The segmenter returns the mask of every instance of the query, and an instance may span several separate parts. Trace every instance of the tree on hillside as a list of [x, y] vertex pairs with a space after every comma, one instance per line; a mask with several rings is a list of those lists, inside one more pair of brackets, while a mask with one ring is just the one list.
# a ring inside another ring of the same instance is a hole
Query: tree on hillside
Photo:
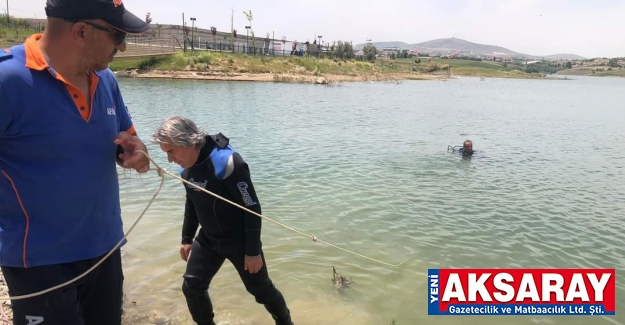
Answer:
[[213, 36], [213, 47], [215, 47], [216, 42], [215, 38], [217, 31], [216, 27], [212, 26], [210, 28], [211, 33]]
[[363, 52], [365, 57], [368, 61], [375, 61], [376, 58], [378, 54], [379, 53], [377, 48], [371, 43], [371, 40], [366, 40], [368, 41], [363, 48]]
[[251, 11], [251, 10], [247, 11], [243, 11], [243, 12], [246, 17], [246, 18], [248, 21], [250, 28], [251, 30], [252, 25], [253, 15]]
[[243, 12], [247, 19], [249, 23], [249, 30], [252, 37], [252, 45], [255, 49], [255, 40], [254, 31], [252, 27], [253, 14], [252, 13], [250, 9], [248, 12]]
[[270, 34], [268, 31], [264, 40], [264, 50], [263, 54], [265, 54], [269, 53], [269, 51], [271, 43], [273, 40], [270, 39]]
[[334, 58], [348, 59], [352, 58], [354, 56], [352, 44], [349, 42], [338, 41], [338, 42], [332, 44], [331, 48], [331, 52]]
[[234, 46], [234, 42], [236, 38], [236, 31], [234, 28], [234, 9], [233, 7], [231, 14], [231, 38], [232, 52], [234, 53], [235, 51]]

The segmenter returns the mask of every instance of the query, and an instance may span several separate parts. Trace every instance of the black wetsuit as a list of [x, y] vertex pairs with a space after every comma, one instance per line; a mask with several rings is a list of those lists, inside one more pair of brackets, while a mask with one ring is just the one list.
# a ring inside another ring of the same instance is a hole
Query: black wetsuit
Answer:
[[[182, 244], [192, 244], [191, 254], [188, 260], [182, 288], [186, 298], [188, 307], [194, 321], [200, 325], [213, 324], [214, 315], [212, 305], [207, 291], [211, 281], [226, 259], [230, 260], [237, 270], [248, 292], [255, 297], [256, 302], [263, 304], [278, 324], [292, 325], [290, 314], [283, 296], [275, 287], [269, 277], [260, 239], [261, 229], [261, 218], [184, 183], [186, 190], [186, 202], [182, 232]], [[206, 137], [206, 143], [201, 149], [196, 165], [181, 171], [182, 178], [220, 196], [260, 214], [261, 206], [252, 183], [248, 166], [241, 156], [229, 144], [229, 140], [221, 134]], [[244, 260], [246, 256], [262, 256], [264, 266], [254, 275], [244, 269]], [[195, 238], [199, 225], [201, 229]]]
[[464, 151], [464, 149], [462, 148], [457, 151], [463, 155], [461, 156], [468, 157], [472, 156], [474, 152], [473, 150], [469, 152], [470, 151]]

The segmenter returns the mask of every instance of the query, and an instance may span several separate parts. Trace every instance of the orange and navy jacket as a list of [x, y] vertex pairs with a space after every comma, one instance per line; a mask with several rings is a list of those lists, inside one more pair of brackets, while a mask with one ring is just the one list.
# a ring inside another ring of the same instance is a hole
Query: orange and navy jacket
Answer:
[[134, 128], [113, 73], [108, 69], [89, 73], [91, 103], [87, 103], [86, 97], [46, 63], [38, 44], [41, 35], [37, 34], [30, 37], [25, 43], [0, 52], [0, 266], [29, 267], [70, 262], [101, 256], [114, 247], [123, 236], [116, 159], [117, 146], [113, 142], [120, 131], [134, 133]]

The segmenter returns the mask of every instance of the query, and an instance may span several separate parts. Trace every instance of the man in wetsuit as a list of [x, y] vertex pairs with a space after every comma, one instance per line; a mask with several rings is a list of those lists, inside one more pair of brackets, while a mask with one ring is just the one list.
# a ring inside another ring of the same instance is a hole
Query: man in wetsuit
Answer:
[[[214, 311], [207, 291], [211, 281], [226, 259], [234, 265], [248, 292], [254, 296], [257, 303], [263, 304], [278, 325], [292, 325], [290, 313], [282, 294], [274, 285], [268, 275], [260, 240], [262, 219], [239, 208], [184, 183], [186, 191], [186, 200], [180, 253], [183, 260], [187, 261], [182, 290], [186, 298], [188, 307], [194, 321], [199, 325], [214, 325]], [[207, 190], [260, 214], [261, 206], [252, 183], [248, 166], [241, 156], [229, 144], [229, 139], [220, 133], [216, 135], [207, 135], [198, 129], [193, 121], [183, 117], [176, 116], [167, 119], [158, 127], [152, 137], [152, 141], [159, 144], [162, 150], [167, 153], [168, 161], [180, 164], [182, 178]], [[195, 238], [198, 226], [202, 227]]]
[[462, 148], [458, 151], [464, 156], [471, 156], [473, 155], [472, 142], [471, 140], [466, 140], [463, 144], [463, 148]]

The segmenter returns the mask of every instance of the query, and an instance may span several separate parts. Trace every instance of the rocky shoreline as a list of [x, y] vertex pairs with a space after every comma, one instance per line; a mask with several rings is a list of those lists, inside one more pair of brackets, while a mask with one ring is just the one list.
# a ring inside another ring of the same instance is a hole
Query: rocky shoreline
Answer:
[[[0, 324], [12, 324], [13, 316], [12, 310], [10, 306], [11, 301], [1, 301], [1, 306], [2, 310], [0, 316]], [[0, 271], [0, 297], [9, 297], [8, 289], [1, 270]]]

